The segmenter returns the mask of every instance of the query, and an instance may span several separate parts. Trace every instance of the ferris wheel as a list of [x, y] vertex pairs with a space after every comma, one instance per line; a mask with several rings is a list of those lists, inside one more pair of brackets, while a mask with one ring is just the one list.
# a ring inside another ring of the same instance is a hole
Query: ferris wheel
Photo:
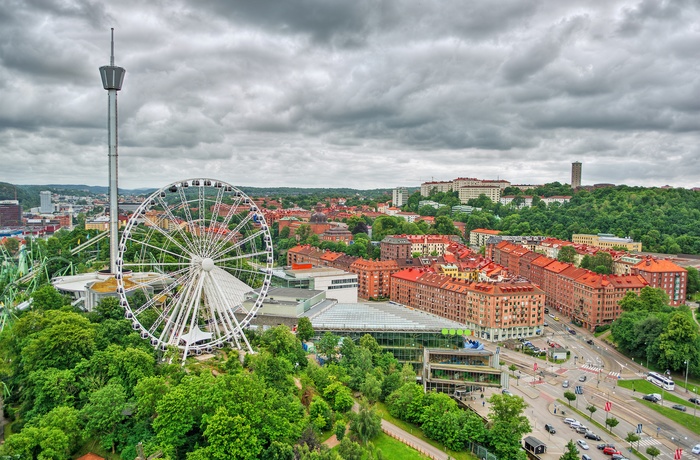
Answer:
[[272, 243], [269, 230], [263, 215], [253, 201], [239, 189], [227, 183], [212, 179], [190, 179], [170, 184], [149, 196], [132, 215], [122, 233], [116, 263], [117, 271], [115, 275], [120, 305], [125, 309], [125, 316], [144, 339], [149, 339], [154, 347], [164, 350], [169, 346], [177, 346], [183, 353], [183, 360], [190, 354], [201, 354], [230, 343], [241, 349], [252, 350], [244, 332], [262, 305], [270, 284], [273, 262]]

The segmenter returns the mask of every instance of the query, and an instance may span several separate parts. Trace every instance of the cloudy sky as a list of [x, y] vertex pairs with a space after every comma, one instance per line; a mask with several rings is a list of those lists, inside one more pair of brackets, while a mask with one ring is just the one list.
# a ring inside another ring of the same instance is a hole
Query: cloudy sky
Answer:
[[497, 0], [430, 0], [410, 1], [356, 0], [206, 0], [190, 1], [0, 0], [0, 181], [22, 184], [72, 183], [107, 185], [107, 93], [101, 86], [98, 69], [109, 62], [110, 28], [114, 26], [116, 63], [128, 70], [119, 99], [120, 187], [160, 187], [179, 180], [201, 176], [217, 178], [240, 186], [278, 186], [383, 188], [458, 177], [501, 178], [516, 183], [570, 182], [570, 162], [583, 162], [583, 184], [606, 182], [640, 185], [700, 186], [700, 3], [696, 0]]

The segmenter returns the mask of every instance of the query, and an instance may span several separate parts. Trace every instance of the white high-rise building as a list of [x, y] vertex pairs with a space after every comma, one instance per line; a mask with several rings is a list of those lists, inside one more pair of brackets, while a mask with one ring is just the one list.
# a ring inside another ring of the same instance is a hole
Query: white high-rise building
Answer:
[[575, 189], [581, 186], [582, 166], [581, 162], [572, 162], [571, 179], [571, 188]]
[[54, 212], [54, 208], [52, 202], [52, 195], [50, 191], [40, 191], [40, 212], [43, 214], [50, 214]]
[[399, 187], [394, 189], [393, 188], [392, 199], [392, 206], [400, 207], [406, 204], [409, 196], [407, 188], [403, 187]]

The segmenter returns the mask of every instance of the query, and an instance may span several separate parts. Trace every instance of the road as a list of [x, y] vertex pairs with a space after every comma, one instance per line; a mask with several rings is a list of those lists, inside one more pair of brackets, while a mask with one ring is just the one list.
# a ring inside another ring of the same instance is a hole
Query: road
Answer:
[[[575, 336], [566, 331], [572, 326], [547, 317], [548, 326], [541, 338], [531, 340], [534, 345], [547, 348], [547, 340], [555, 342], [571, 350], [572, 359], [561, 365], [543, 362], [519, 352], [507, 350], [501, 353], [502, 360], [517, 367], [516, 375], [522, 378], [510, 380], [510, 391], [524, 398], [530, 406], [526, 415], [530, 418], [533, 429], [532, 435], [548, 444], [548, 450], [543, 459], [558, 459], [564, 451], [566, 443], [571, 439], [575, 441], [583, 438], [563, 422], [563, 416], [576, 418], [601, 437], [602, 441], [587, 441], [591, 449], [585, 452], [593, 459], [610, 459], [594, 446], [602, 442], [611, 442], [624, 454], [631, 454], [627, 451], [628, 443], [620, 440], [630, 432], [635, 432], [641, 422], [643, 432], [639, 447], [642, 452], [652, 445], [660, 449], [662, 453], [657, 460], [671, 460], [676, 447], [684, 449], [684, 458], [699, 458], [689, 453], [692, 446], [700, 442], [700, 436], [632, 399], [643, 395], [617, 386], [618, 379], [631, 379], [644, 378], [646, 368], [625, 357], [614, 349], [580, 328], [572, 327], [577, 332]], [[588, 423], [587, 406], [594, 405], [597, 409], [592, 418], [604, 427], [606, 416], [604, 406], [607, 401], [612, 403], [611, 415], [621, 422], [612, 430], [617, 439], [603, 430]], [[586, 416], [575, 415], [558, 401], [565, 401], [562, 383], [567, 379], [570, 383], [569, 392], [579, 385], [584, 391], [571, 406], [577, 406]], [[557, 431], [554, 435], [543, 430], [545, 423], [551, 423]], [[488, 414], [487, 402], [484, 407], [474, 407], [479, 413]], [[689, 396], [682, 388], [678, 387], [683, 393], [676, 391], [676, 395], [685, 399]], [[586, 375], [586, 382], [579, 382], [579, 378]], [[534, 371], [534, 362], [538, 363], [538, 370]], [[587, 344], [586, 340], [592, 340], [593, 344]]]

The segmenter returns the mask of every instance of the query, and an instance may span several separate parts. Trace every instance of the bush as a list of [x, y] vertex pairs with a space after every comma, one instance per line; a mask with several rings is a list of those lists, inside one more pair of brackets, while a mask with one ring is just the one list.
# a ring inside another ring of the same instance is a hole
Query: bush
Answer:
[[607, 331], [609, 328], [610, 330], [611, 325], [607, 324], [606, 325], [598, 326], [596, 326], [595, 331], [595, 333], [601, 333]]

